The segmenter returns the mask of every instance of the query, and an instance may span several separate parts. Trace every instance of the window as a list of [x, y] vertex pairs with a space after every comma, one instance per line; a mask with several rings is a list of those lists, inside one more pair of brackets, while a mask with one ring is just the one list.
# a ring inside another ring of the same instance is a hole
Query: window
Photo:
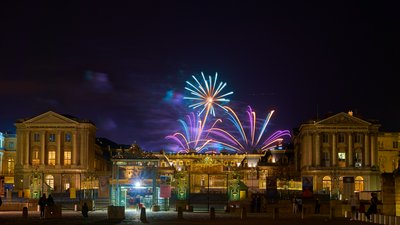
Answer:
[[364, 181], [363, 177], [359, 176], [358, 175], [355, 179], [355, 191], [364, 191]]
[[54, 177], [51, 175], [46, 175], [45, 179], [45, 183], [50, 187], [52, 188], [50, 189], [54, 189]]
[[14, 142], [9, 142], [8, 144], [8, 148], [11, 149], [15, 148], [14, 147]]
[[64, 154], [64, 165], [71, 165], [71, 155], [72, 157], [71, 151], [65, 151]]
[[328, 143], [329, 141], [329, 135], [327, 133], [323, 133], [322, 135], [322, 139], [323, 143]]
[[54, 151], [49, 151], [48, 154], [48, 165], [55, 165], [55, 160], [56, 152]]
[[40, 134], [38, 133], [34, 133], [34, 142], [40, 142]]
[[398, 143], [399, 142], [395, 141], [393, 143], [393, 148], [398, 148]]
[[329, 152], [327, 151], [323, 151], [322, 154], [323, 166], [327, 166], [326, 167], [330, 166], [330, 161]]
[[346, 153], [342, 152], [339, 152], [338, 155], [338, 160], [341, 161], [345, 161], [346, 159]]
[[330, 192], [332, 183], [331, 178], [330, 176], [327, 176], [323, 177], [322, 185], [324, 186], [322, 187], [323, 189], [326, 193]]
[[66, 133], [65, 136], [65, 142], [71, 142], [71, 133]]
[[65, 183], [64, 186], [64, 190], [68, 190], [70, 187], [70, 183]]
[[13, 158], [8, 158], [7, 163], [7, 172], [10, 174], [14, 173], [14, 163], [15, 165], [14, 160]]
[[55, 142], [56, 136], [55, 134], [49, 134], [49, 142]]
[[355, 151], [355, 156], [353, 157], [355, 157], [354, 161], [355, 165], [354, 166], [358, 168], [362, 167], [362, 153], [361, 151], [357, 151], [356, 153]]
[[361, 143], [361, 134], [357, 133], [355, 136], [355, 143]]
[[33, 151], [32, 156], [32, 165], [39, 165], [40, 163], [39, 155], [39, 151], [35, 150], [37, 151]]
[[338, 136], [338, 142], [340, 143], [344, 143], [345, 141], [345, 137], [343, 133], [340, 133]]

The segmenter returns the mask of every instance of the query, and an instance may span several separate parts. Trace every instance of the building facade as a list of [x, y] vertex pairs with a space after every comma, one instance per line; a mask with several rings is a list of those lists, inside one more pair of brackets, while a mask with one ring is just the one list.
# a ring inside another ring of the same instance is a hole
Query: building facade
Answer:
[[379, 124], [375, 122], [367, 121], [356, 116], [350, 111], [349, 113], [342, 112], [321, 120], [302, 124], [294, 138], [294, 145], [298, 160], [298, 167], [301, 172], [302, 179], [306, 178], [313, 183], [311, 185], [313, 193], [328, 193], [334, 198], [339, 198], [346, 199], [354, 191], [373, 191], [380, 190], [380, 177], [378, 151]]
[[[95, 190], [99, 191], [99, 182], [100, 176], [105, 176], [109, 178], [110, 172], [106, 160], [102, 160], [100, 147], [96, 146], [96, 127], [92, 122], [67, 115], [62, 115], [51, 111], [47, 112], [31, 118], [18, 120], [15, 124], [17, 137], [15, 165], [15, 191], [18, 191], [19, 195], [28, 198], [38, 198], [43, 193], [68, 193], [71, 198], [75, 198], [78, 193], [87, 197], [93, 197]], [[108, 196], [108, 192], [100, 194]], [[100, 154], [100, 158], [95, 157]]]
[[[149, 208], [155, 205], [168, 210], [170, 201], [174, 201], [174, 205], [183, 207], [194, 203], [206, 205], [211, 203], [216, 204], [223, 204], [243, 200], [254, 194], [264, 195], [267, 191], [267, 180], [272, 177], [275, 182], [274, 187], [277, 195], [278, 189], [276, 181], [282, 181], [282, 189], [300, 191], [301, 187], [296, 189], [295, 185], [288, 185], [294, 182], [296, 172], [289, 159], [284, 148], [273, 149], [266, 153], [240, 154], [208, 153], [168, 153], [162, 152], [158, 153], [144, 152], [136, 144], [127, 149], [118, 149], [112, 157], [113, 167], [112, 177], [110, 181], [111, 187], [111, 204], [135, 209], [140, 202]], [[286, 178], [292, 177], [292, 182]]]
[[381, 173], [391, 173], [398, 168], [400, 157], [400, 144], [399, 146], [400, 140], [400, 133], [398, 132], [380, 132], [378, 138], [378, 163]]
[[2, 197], [6, 196], [10, 196], [14, 185], [14, 171], [16, 155], [16, 134], [2, 133], [0, 131], [0, 185], [0, 196]]

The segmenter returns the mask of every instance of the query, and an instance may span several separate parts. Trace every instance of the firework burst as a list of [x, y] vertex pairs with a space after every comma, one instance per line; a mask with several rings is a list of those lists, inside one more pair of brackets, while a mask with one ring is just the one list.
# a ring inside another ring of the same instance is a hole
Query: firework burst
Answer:
[[183, 128], [183, 132], [177, 132], [172, 135], [166, 136], [166, 139], [170, 139], [175, 141], [179, 148], [178, 152], [188, 153], [193, 151], [196, 152], [202, 152], [205, 148], [212, 140], [208, 138], [210, 129], [211, 131], [217, 123], [221, 122], [221, 119], [217, 119], [208, 130], [207, 132], [203, 132], [204, 127], [198, 115], [195, 115], [193, 112], [186, 116], [186, 120], [178, 119], [179, 122]]
[[[286, 136], [290, 137], [290, 132], [287, 130], [280, 130], [273, 133], [273, 134], [266, 138], [266, 129], [273, 114], [274, 110], [270, 111], [264, 120], [261, 127], [257, 130], [257, 118], [255, 113], [250, 106], [248, 106], [247, 115], [249, 120], [247, 128], [249, 129], [245, 129], [241, 121], [235, 112], [230, 107], [224, 106], [227, 112], [228, 116], [228, 120], [232, 123], [234, 127], [237, 132], [233, 133], [230, 132], [225, 129], [213, 127], [208, 131], [219, 138], [214, 138], [213, 142], [218, 143], [228, 148], [234, 149], [238, 152], [251, 152], [255, 150], [260, 152], [264, 152], [282, 142], [283, 138]], [[221, 141], [218, 139], [222, 139]]]
[[216, 112], [215, 105], [222, 109], [227, 110], [221, 105], [230, 101], [226, 97], [234, 93], [232, 91], [224, 94], [222, 94], [222, 91], [228, 83], [221, 82], [217, 85], [218, 72], [213, 79], [210, 75], [207, 80], [203, 72], [201, 74], [203, 80], [203, 84], [194, 76], [191, 77], [196, 81], [193, 85], [190, 81], [186, 81], [187, 85], [189, 85], [184, 88], [190, 92], [191, 96], [186, 96], [183, 98], [196, 102], [188, 106], [193, 109], [201, 108], [199, 115], [204, 113], [204, 117], [202, 123], [204, 128], [207, 118], [209, 114], [215, 116], [215, 110]]

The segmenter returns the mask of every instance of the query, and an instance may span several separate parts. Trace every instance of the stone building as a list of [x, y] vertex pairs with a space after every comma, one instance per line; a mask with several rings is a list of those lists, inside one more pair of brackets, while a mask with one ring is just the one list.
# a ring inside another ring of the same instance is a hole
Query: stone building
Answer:
[[400, 143], [400, 133], [398, 132], [380, 132], [378, 136], [378, 163], [381, 173], [391, 173], [398, 168], [398, 162], [400, 158], [399, 156], [400, 150], [399, 141]]
[[[20, 119], [15, 122], [17, 138], [15, 165], [15, 191], [18, 191], [20, 196], [27, 198], [37, 198], [43, 193], [65, 193], [69, 194], [71, 198], [75, 198], [78, 193], [87, 197], [93, 197], [94, 193], [99, 191], [99, 176], [104, 176], [108, 178], [110, 175], [110, 169], [109, 162], [103, 158], [102, 148], [95, 144], [96, 127], [91, 121], [81, 119], [67, 115], [62, 115], [52, 111], [48, 111], [40, 115], [25, 119]], [[108, 196], [108, 193], [97, 193], [99, 194]]]
[[13, 188], [14, 182], [14, 172], [16, 153], [16, 134], [4, 133], [0, 132], [0, 197], [8, 196], [9, 197]]
[[381, 189], [380, 182], [380, 178], [378, 152], [378, 132], [380, 125], [375, 121], [368, 121], [356, 116], [351, 111], [347, 113], [342, 112], [320, 120], [312, 121], [302, 124], [294, 138], [293, 142], [298, 161], [297, 165], [301, 173], [302, 178], [310, 178], [312, 182], [312, 188], [314, 193], [321, 193], [330, 194], [332, 198], [339, 198], [346, 199], [354, 191], [375, 191]]

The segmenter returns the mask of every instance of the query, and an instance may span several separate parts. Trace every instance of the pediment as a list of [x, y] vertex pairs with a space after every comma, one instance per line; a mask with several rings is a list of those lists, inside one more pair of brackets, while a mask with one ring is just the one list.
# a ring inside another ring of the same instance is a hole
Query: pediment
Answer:
[[24, 122], [26, 124], [50, 124], [71, 124], [71, 123], [75, 124], [79, 123], [76, 121], [59, 114], [52, 111], [49, 111], [47, 112], [32, 118]]
[[347, 113], [342, 112], [337, 114], [322, 120], [316, 123], [316, 124], [323, 125], [367, 125], [365, 126], [371, 125], [371, 123], [361, 119], [354, 116], [352, 116]]

